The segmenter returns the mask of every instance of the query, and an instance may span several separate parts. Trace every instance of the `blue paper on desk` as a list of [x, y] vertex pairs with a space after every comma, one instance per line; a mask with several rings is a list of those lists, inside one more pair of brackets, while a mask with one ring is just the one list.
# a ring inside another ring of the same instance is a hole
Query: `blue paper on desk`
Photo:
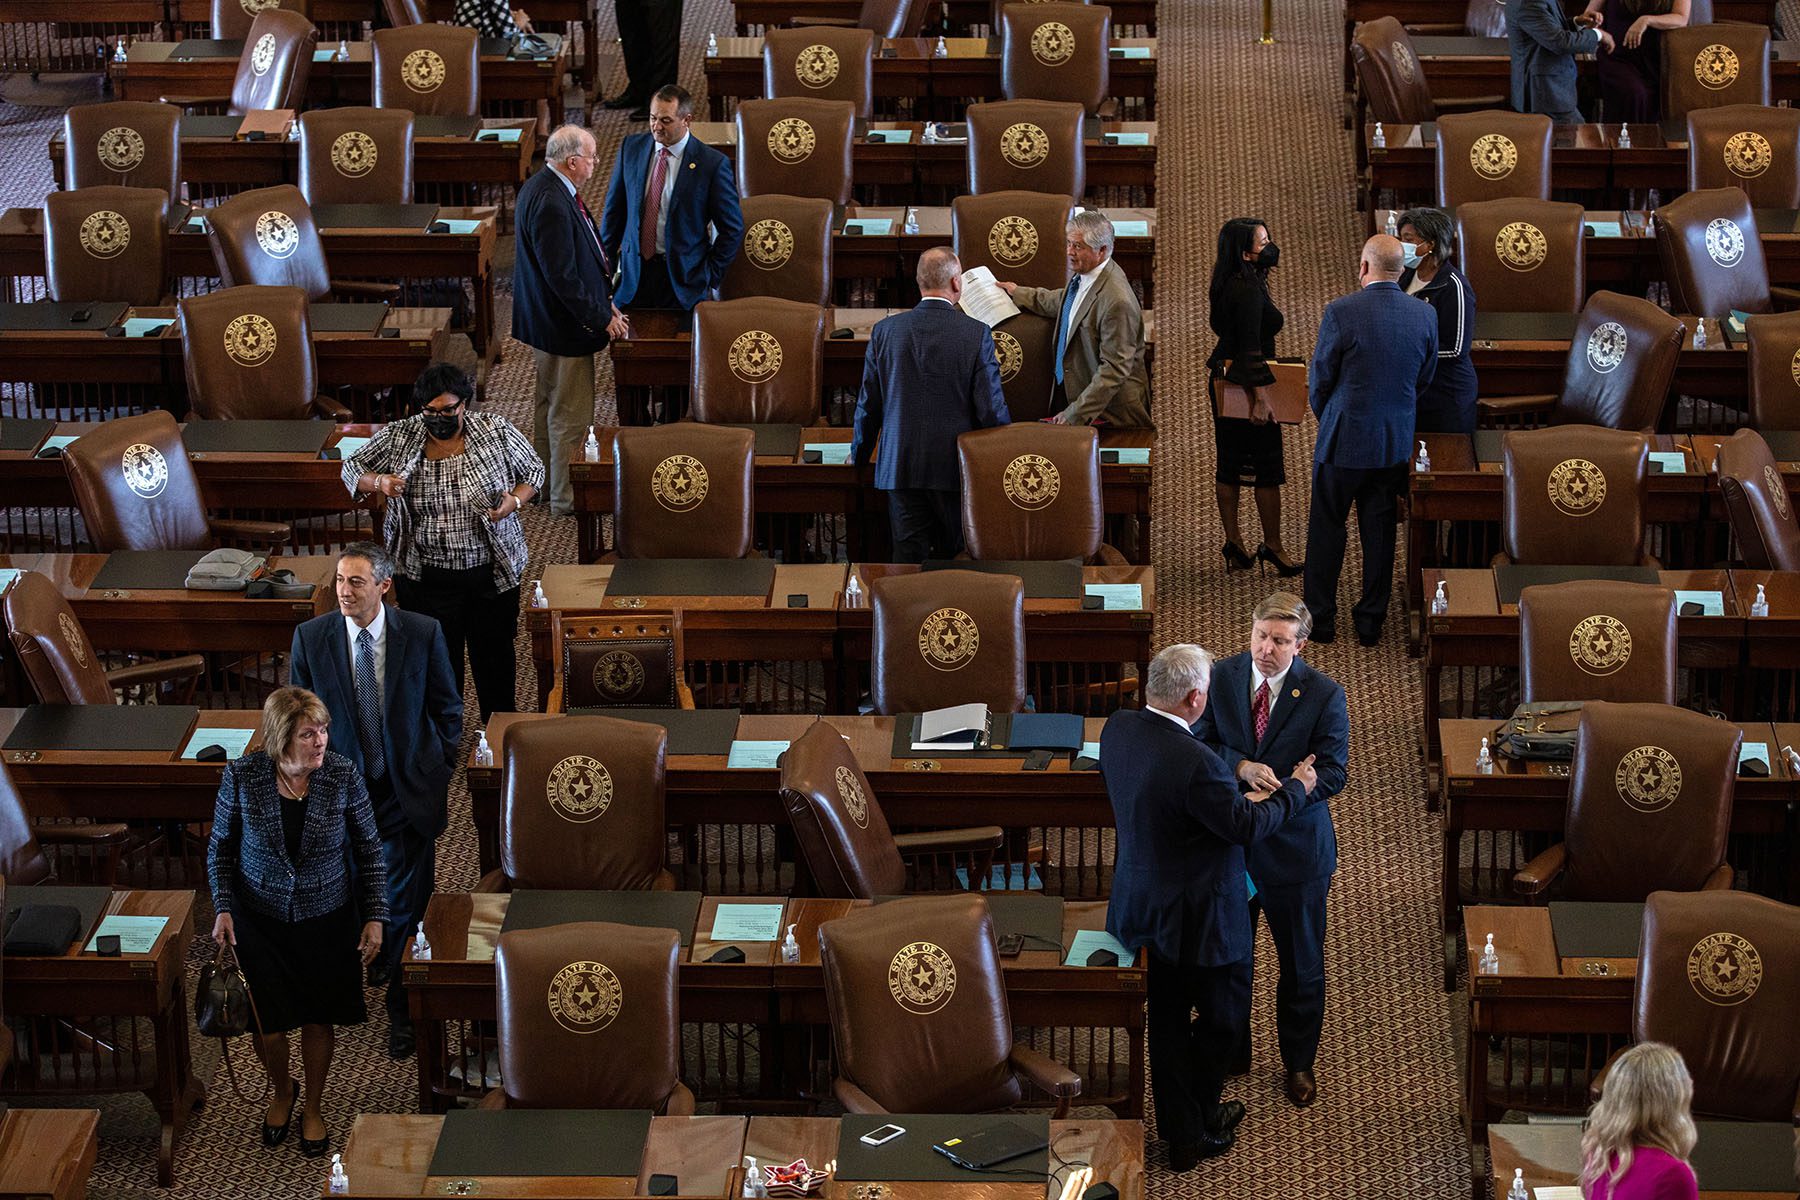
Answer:
[[821, 456], [821, 464], [826, 465], [848, 465], [850, 457], [851, 444], [847, 442], [835, 442], [831, 443], [805, 443], [803, 449], [809, 451], [817, 451]]
[[716, 942], [773, 942], [779, 938], [784, 908], [783, 904], [720, 903], [717, 908], [709, 940]]
[[334, 61], [337, 56], [337, 52], [336, 48], [327, 48], [323, 49], [314, 49], [312, 56], [312, 62], [316, 63], [329, 62]]
[[845, 233], [860, 236], [886, 236], [891, 233], [893, 222], [892, 218], [855, 218], [845, 220]]
[[1585, 222], [1587, 228], [1593, 232], [1593, 236], [1604, 238], [1615, 238], [1623, 236], [1622, 223], [1615, 221], [1590, 221]]
[[1118, 966], [1129, 967], [1135, 964], [1135, 952], [1129, 950], [1104, 930], [1077, 930], [1064, 962], [1064, 966], [1085, 966], [1090, 955], [1099, 950], [1107, 950], [1118, 956]]
[[103, 935], [117, 935], [120, 940], [121, 954], [149, 954], [168, 921], [168, 917], [156, 916], [109, 915], [102, 918], [84, 950], [90, 953], [97, 952], [97, 939]]
[[45, 452], [52, 449], [62, 449], [78, 439], [79, 435], [53, 435], [46, 438], [35, 454], [39, 457], [44, 456]]
[[518, 143], [521, 139], [523, 130], [518, 128], [502, 128], [498, 129], [485, 129], [477, 132], [475, 140], [480, 141], [511, 143]]
[[1134, 448], [1120, 448], [1116, 450], [1118, 465], [1149, 465], [1150, 459], [1150, 447], [1136, 447]]
[[228, 761], [243, 757], [255, 732], [250, 728], [198, 727], [179, 756], [183, 759], [197, 759], [200, 749], [210, 745], [218, 745], [225, 749]]
[[21, 574], [20, 569], [6, 568], [0, 570], [0, 593], [4, 593]]
[[123, 321], [124, 336], [134, 338], [156, 335], [174, 323], [174, 318], [153, 318], [131, 317]]
[[194, 215], [189, 217], [182, 227], [189, 231], [205, 233], [207, 229], [207, 224], [204, 215]]
[[1142, 584], [1085, 584], [1084, 589], [1086, 595], [1102, 597], [1103, 602], [1102, 611], [1138, 611], [1143, 609]]
[[1710, 616], [1724, 616], [1724, 599], [1722, 591], [1688, 590], [1675, 590], [1675, 597], [1679, 614], [1684, 606], [1689, 603], [1700, 605], [1702, 612], [1697, 615]]
[[883, 130], [870, 130], [870, 138], [879, 135], [881, 143], [890, 144], [911, 144], [913, 133], [912, 129], [883, 129]]
[[1008, 745], [1015, 750], [1032, 750], [1039, 749], [1073, 752], [1083, 743], [1084, 723], [1080, 715], [1061, 713], [1019, 713], [1011, 715], [1008, 733]]
[[481, 223], [479, 219], [460, 219], [438, 218], [447, 228], [447, 232], [451, 234], [462, 235], [472, 234], [478, 231]]
[[1116, 237], [1148, 237], [1150, 232], [1148, 220], [1126, 220], [1113, 223]]
[[1096, 741], [1084, 741], [1077, 757], [1092, 759], [1097, 762], [1100, 758], [1100, 743]]
[[1150, 144], [1150, 134], [1146, 131], [1121, 131], [1106, 135], [1112, 144], [1131, 146], [1146, 146]]
[[1773, 763], [1769, 751], [1768, 744], [1763, 742], [1743, 742], [1740, 746], [1738, 758], [1739, 773], [1742, 773], [1742, 765], [1749, 760], [1758, 760], [1767, 768]]
[[369, 443], [372, 439], [368, 437], [350, 436], [341, 436], [335, 444], [340, 459], [348, 459]]
[[1669, 475], [1686, 474], [1686, 459], [1684, 453], [1679, 451], [1667, 451], [1663, 452], [1649, 452], [1648, 462], [1656, 469], [1651, 472]]
[[763, 740], [734, 740], [729, 749], [727, 768], [758, 769], [773, 769], [777, 767], [779, 757], [791, 744], [787, 741]]

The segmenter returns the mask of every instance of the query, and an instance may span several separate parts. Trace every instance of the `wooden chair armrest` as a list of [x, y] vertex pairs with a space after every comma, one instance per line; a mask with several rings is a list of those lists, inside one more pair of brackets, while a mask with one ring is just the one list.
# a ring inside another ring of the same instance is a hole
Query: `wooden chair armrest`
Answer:
[[1107, 566], [1133, 566], [1121, 552], [1109, 544], [1103, 542], [1100, 547], [1098, 555], [1098, 565]]
[[483, 1111], [498, 1111], [507, 1109], [506, 1094], [502, 1088], [496, 1088], [483, 1095], [476, 1107]]
[[696, 706], [694, 694], [690, 686], [684, 681], [678, 681], [676, 685], [678, 701], [678, 708], [685, 710], [693, 710]]
[[497, 868], [483, 875], [477, 882], [472, 891], [479, 894], [498, 894], [511, 891], [502, 869]]
[[348, 423], [353, 415], [352, 410], [335, 399], [322, 395], [315, 395], [311, 403], [314, 414], [318, 417], [340, 423]]
[[[1621, 1054], [1631, 1047], [1627, 1045], [1621, 1047], [1610, 1055], [1599, 1071], [1595, 1073], [1589, 1084], [1589, 1096], [1591, 1102], [1599, 1100], [1603, 1092], [1605, 1081], [1613, 1064]], [[1797, 1114], [1800, 1114], [1800, 1105], [1797, 1105]]]
[[1541, 895], [1562, 871], [1566, 862], [1566, 843], [1557, 843], [1547, 848], [1532, 859], [1514, 875], [1512, 882], [1513, 890], [1520, 895], [1535, 897]]
[[1775, 308], [1779, 311], [1788, 311], [1800, 307], [1800, 289], [1776, 285], [1771, 285], [1770, 290], [1770, 296]]
[[671, 1116], [694, 1116], [696, 1111], [696, 1102], [693, 1092], [683, 1084], [678, 1082], [665, 1100], [662, 1115]]
[[836, 1099], [843, 1105], [847, 1112], [855, 1114], [884, 1114], [889, 1111], [851, 1081], [837, 1076], [833, 1081], [833, 1089]]
[[199, 96], [165, 95], [158, 98], [161, 103], [185, 109], [204, 107], [221, 107], [228, 106], [231, 99], [230, 95]]
[[375, 281], [354, 281], [333, 279], [329, 281], [332, 295], [343, 299], [392, 300], [400, 295], [400, 284]]
[[220, 541], [234, 539], [273, 547], [285, 544], [292, 539], [292, 529], [288, 523], [219, 518], [209, 518], [208, 523], [213, 536]]
[[1119, 116], [1120, 106], [1117, 97], [1108, 97], [1103, 100], [1097, 109], [1096, 117], [1101, 120], [1116, 120]]
[[1705, 891], [1718, 890], [1731, 890], [1734, 883], [1734, 869], [1727, 863], [1722, 863], [1712, 871], [1702, 885], [1701, 890]]
[[185, 655], [175, 658], [139, 662], [107, 671], [108, 685], [119, 688], [186, 679], [194, 679], [204, 672], [206, 664], [203, 655]]
[[39, 843], [45, 845], [99, 845], [122, 844], [130, 838], [130, 831], [127, 825], [120, 823], [65, 824], [61, 823], [45, 824], [33, 822], [32, 833]]
[[904, 856], [913, 855], [997, 849], [1005, 836], [1001, 827], [985, 826], [967, 828], [926, 831], [894, 835], [895, 848]]
[[1056, 1117], [1065, 1116], [1073, 1098], [1080, 1095], [1082, 1088], [1082, 1079], [1077, 1073], [1039, 1051], [1016, 1043], [1009, 1054], [1009, 1064], [1017, 1073], [1057, 1100]]
[[796, 16], [791, 18], [789, 24], [795, 28], [806, 27], [857, 28], [857, 22], [851, 19], [842, 18]]

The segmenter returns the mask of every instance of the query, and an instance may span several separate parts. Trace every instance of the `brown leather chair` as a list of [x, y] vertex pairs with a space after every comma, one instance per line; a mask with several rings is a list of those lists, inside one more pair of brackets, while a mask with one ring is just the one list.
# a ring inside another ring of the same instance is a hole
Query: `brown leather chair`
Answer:
[[499, 828], [500, 866], [477, 883], [478, 892], [529, 889], [600, 890], [672, 890], [674, 881], [663, 865], [666, 733], [661, 727], [596, 715], [577, 715], [514, 724], [504, 734]]
[[1064, 250], [1071, 204], [1066, 194], [1010, 191], [955, 197], [952, 203], [953, 244], [963, 269], [987, 265], [998, 279], [1041, 288], [1058, 288], [1067, 283], [1068, 269]]
[[970, 193], [979, 194], [1003, 191], [1024, 191], [1065, 194], [1072, 200], [1085, 196], [1085, 148], [1083, 138], [1084, 110], [1080, 104], [1041, 100], [1008, 100], [968, 105], [965, 116], [968, 126], [967, 156]]
[[621, 428], [614, 436], [615, 481], [614, 514], [615, 541], [619, 558], [744, 558], [752, 552], [754, 434], [750, 431], [685, 421], [655, 427]]
[[964, 540], [970, 559], [1018, 561], [1070, 559], [1124, 566], [1125, 559], [1101, 541], [1104, 521], [1099, 464], [1098, 432], [1094, 428], [1018, 423], [962, 433], [957, 438]]
[[1688, 113], [1688, 190], [1736, 186], [1745, 192], [1754, 208], [1800, 208], [1800, 111], [1756, 105], [1731, 105], [1726, 107], [1697, 109]]
[[172, 200], [181, 197], [179, 124], [180, 110], [171, 105], [139, 101], [121, 101], [70, 107], [64, 118], [66, 187], [72, 190], [108, 185], [142, 188], [161, 188]]
[[397, 28], [425, 24], [431, 20], [426, 0], [382, 0], [383, 9], [390, 26]]
[[1788, 489], [1769, 446], [1760, 433], [1746, 428], [1721, 441], [1715, 466], [1730, 525], [1746, 567], [1755, 570], [1800, 571], [1800, 527]]
[[1640, 433], [1589, 426], [1564, 427], [1508, 432], [1503, 438], [1503, 553], [1495, 560], [1525, 565], [1647, 565], [1650, 561], [1643, 548], [1648, 469], [1648, 439]]
[[1662, 40], [1663, 118], [1680, 121], [1692, 110], [1735, 105], [1770, 105], [1771, 31], [1767, 25], [1726, 23], [1689, 26], [1666, 30]]
[[1007, 99], [1078, 101], [1088, 115], [1099, 115], [1110, 95], [1110, 58], [1112, 9], [1105, 6], [1053, 0], [1042, 3], [1003, 4], [1000, 19], [1002, 89]]
[[994, 712], [1013, 713], [1024, 709], [1026, 694], [1022, 582], [1016, 577], [961, 570], [935, 570], [880, 578], [870, 588], [872, 608], [872, 705], [878, 716], [920, 711], [982, 701]]
[[206, 669], [204, 657], [196, 654], [137, 663], [108, 671], [68, 601], [49, 578], [35, 571], [22, 571], [1, 600], [8, 641], [38, 703], [60, 705], [115, 705], [115, 690], [176, 683], [169, 702], [188, 703], [198, 677]]
[[833, 1096], [851, 1113], [971, 1113], [1010, 1108], [1024, 1099], [1021, 1079], [1055, 1099], [1055, 1115], [1062, 1118], [1081, 1089], [1081, 1077], [1036, 1050], [1016, 1044], [987, 901], [977, 894], [906, 897], [857, 911], [819, 926], [819, 947], [837, 1069]]
[[743, 247], [727, 269], [719, 288], [719, 298], [728, 300], [754, 296], [768, 296], [830, 307], [833, 289], [832, 258], [834, 211], [831, 200], [766, 193], [742, 198]]
[[1438, 117], [1436, 139], [1436, 194], [1439, 207], [1452, 210], [1465, 202], [1515, 198], [1550, 200], [1551, 153], [1554, 125], [1548, 116], [1489, 110], [1475, 113], [1447, 114]]
[[824, 897], [866, 899], [909, 891], [906, 858], [964, 855], [974, 859], [968, 878], [978, 880], [988, 877], [993, 851], [1000, 845], [1004, 831], [994, 826], [893, 834], [869, 781], [842, 734], [825, 720], [818, 720], [790, 744], [780, 759], [780, 791], [807, 871], [818, 894]]
[[323, 246], [310, 206], [299, 189], [287, 184], [242, 192], [207, 210], [209, 241], [224, 286], [251, 284], [298, 287], [314, 302], [331, 297], [347, 300], [391, 299], [398, 295], [398, 285], [344, 281], [331, 278]]
[[301, 13], [270, 7], [256, 14], [244, 39], [245, 44], [229, 95], [163, 95], [161, 101], [183, 108], [223, 107], [233, 116], [260, 110], [287, 109], [297, 111], [304, 107], [319, 32]]
[[1600, 290], [1588, 298], [1578, 319], [1566, 361], [1562, 393], [1555, 395], [1482, 398], [1477, 404], [1482, 415], [1522, 418], [1532, 413], [1542, 413], [1550, 425], [1592, 425], [1649, 432], [1657, 427], [1670, 390], [1686, 332], [1686, 324], [1645, 299]]
[[1577, 312], [1586, 298], [1582, 206], [1571, 203], [1516, 198], [1465, 203], [1456, 212], [1462, 266], [1485, 312]]
[[692, 415], [697, 421], [723, 424], [758, 423], [813, 425], [819, 422], [823, 366], [823, 343], [828, 332], [827, 309], [817, 305], [765, 296], [725, 301], [702, 301], [694, 308], [691, 397]]
[[1351, 54], [1360, 89], [1367, 103], [1369, 121], [1416, 124], [1436, 120], [1442, 110], [1453, 109], [1468, 111], [1505, 108], [1509, 98], [1499, 95], [1434, 100], [1408, 31], [1394, 17], [1386, 16], [1357, 25], [1351, 43]]
[[301, 136], [299, 188], [308, 204], [408, 204], [414, 200], [414, 114], [404, 109], [376, 109], [368, 106], [314, 110], [298, 117]]
[[1781, 430], [1800, 429], [1800, 311], [1753, 315], [1746, 322], [1749, 371], [1749, 425], [1759, 430]]
[[1527, 702], [1593, 700], [1674, 704], [1677, 684], [1677, 613], [1673, 591], [1656, 585], [1595, 580], [1524, 587], [1519, 604], [1522, 698]]
[[1656, 211], [1658, 252], [1670, 290], [1670, 301], [1673, 311], [1724, 320], [1733, 309], [1753, 314], [1771, 312], [1777, 296], [1792, 307], [1800, 292], [1770, 285], [1764, 252], [1752, 207], [1741, 188], [1726, 187], [1688, 192], [1664, 204]]
[[559, 712], [590, 708], [640, 708], [693, 709], [696, 701], [685, 679], [681, 612], [610, 612], [551, 612], [552, 660], [555, 676], [546, 711]]
[[740, 197], [774, 194], [822, 198], [841, 206], [852, 202], [852, 156], [856, 106], [846, 101], [784, 98], [740, 101], [736, 111], [736, 166]]
[[1515, 892], [1539, 898], [1560, 881], [1556, 894], [1565, 901], [1638, 902], [1655, 890], [1709, 890], [1732, 887], [1733, 870], [1725, 861], [1742, 730], [1737, 725], [1682, 708], [1656, 704], [1591, 701], [1583, 705], [1577, 737], [1563, 841], [1547, 847], [1513, 877]]
[[255, 16], [267, 9], [284, 9], [311, 18], [309, 0], [211, 0], [210, 38], [221, 40], [247, 40]]
[[168, 241], [169, 197], [161, 188], [103, 186], [52, 193], [45, 195], [44, 252], [49, 298], [62, 302], [121, 301], [148, 308], [163, 303], [169, 292]]
[[208, 518], [201, 490], [172, 415], [162, 410], [112, 419], [66, 446], [62, 461], [91, 542], [97, 551], [211, 549], [217, 540], [244, 541], [267, 547], [276, 547], [292, 539], [291, 527], [282, 523]]
[[858, 118], [869, 118], [873, 107], [873, 60], [878, 36], [865, 29], [817, 27], [766, 30], [763, 41], [764, 98], [808, 98], [851, 102]]
[[504, 1084], [481, 1100], [480, 1108], [649, 1109], [661, 1115], [692, 1116], [694, 1095], [680, 1082], [679, 937], [673, 930], [595, 922], [574, 923], [506, 932], [499, 937], [495, 953], [500, 1063]]
[[[926, 17], [937, 8], [937, 0], [863, 0], [855, 27], [871, 31], [879, 37], [889, 39], [921, 37]], [[842, 24], [838, 20], [826, 18], [800, 18], [793, 23], [803, 26], [828, 26]]]
[[479, 116], [480, 106], [480, 38], [474, 29], [453, 25], [427, 23], [374, 31], [372, 38], [373, 70], [373, 102], [375, 107], [404, 109], [422, 116]]
[[1053, 399], [1056, 323], [1054, 319], [1022, 311], [991, 329], [1000, 370], [1003, 390], [1012, 420], [1017, 423], [1036, 422], [1049, 415]]
[[353, 414], [344, 406], [317, 393], [318, 377], [307, 298], [298, 288], [245, 285], [185, 298], [178, 305], [187, 389], [192, 415], [202, 419], [304, 419], [320, 417], [348, 422]]

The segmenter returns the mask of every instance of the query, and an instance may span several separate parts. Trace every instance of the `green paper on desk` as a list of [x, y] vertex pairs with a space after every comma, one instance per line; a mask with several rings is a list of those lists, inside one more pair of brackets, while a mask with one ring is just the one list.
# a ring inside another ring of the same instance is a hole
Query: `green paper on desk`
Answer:
[[1100, 743], [1096, 741], [1084, 741], [1078, 757], [1094, 759], [1097, 763], [1100, 757]]
[[132, 317], [123, 321], [124, 336], [134, 338], [156, 335], [174, 323], [174, 318], [154, 318]]
[[1654, 472], [1669, 475], [1686, 474], [1686, 459], [1684, 453], [1679, 451], [1667, 451], [1663, 452], [1650, 452], [1647, 460], [1659, 470]]
[[709, 939], [714, 942], [773, 942], [779, 938], [784, 905], [780, 904], [722, 903], [717, 908]]
[[1724, 616], [1724, 599], [1722, 591], [1690, 590], [1674, 590], [1678, 614], [1684, 605], [1690, 603], [1700, 605], [1702, 612], [1698, 615], [1709, 616]]
[[1069, 966], [1085, 966], [1090, 955], [1099, 950], [1107, 950], [1117, 955], [1119, 967], [1131, 967], [1135, 961], [1135, 952], [1128, 950], [1108, 933], [1102, 930], [1078, 930], [1062, 965]]
[[1742, 310], [1731, 310], [1726, 322], [1727, 332], [1738, 338], [1744, 337], [1747, 331], [1746, 322], [1750, 315]]
[[890, 218], [857, 218], [845, 220], [845, 233], [862, 236], [888, 236], [891, 232], [894, 221]]
[[1148, 220], [1127, 220], [1114, 223], [1115, 237], [1147, 237], [1150, 233]]
[[101, 919], [93, 936], [83, 949], [90, 953], [97, 952], [97, 940], [102, 935], [118, 935], [122, 954], [149, 954], [167, 923], [168, 917], [147, 916], [107, 915]]
[[878, 134], [883, 144], [911, 144], [913, 133], [912, 129], [883, 129], [870, 131], [871, 138]]
[[852, 445], [848, 442], [834, 442], [832, 443], [806, 443], [803, 448], [807, 451], [817, 451], [821, 456], [821, 463], [825, 465], [848, 465]]
[[184, 224], [184, 228], [190, 231], [205, 233], [207, 228], [206, 221], [203, 215], [194, 215], [189, 217]]
[[1124, 131], [1106, 134], [1107, 139], [1114, 145], [1131, 146], [1148, 146], [1150, 142], [1150, 134], [1146, 131]]
[[1587, 228], [1592, 231], [1595, 237], [1608, 238], [1623, 237], [1622, 224], [1616, 221], [1585, 221]]
[[747, 769], [776, 769], [780, 755], [791, 745], [788, 741], [765, 740], [734, 740], [729, 750], [727, 767]]
[[523, 130], [516, 128], [502, 128], [500, 129], [485, 129], [478, 132], [476, 136], [476, 141], [483, 141], [509, 143], [518, 143], [521, 139]]
[[243, 757], [254, 734], [255, 729], [230, 727], [202, 727], [196, 729], [181, 754], [182, 759], [197, 759], [199, 751], [204, 747], [215, 744], [224, 748], [228, 761]]
[[1124, 47], [1113, 47], [1112, 52], [1119, 57], [1125, 59], [1150, 59], [1152, 50], [1146, 46], [1126, 46]]
[[1743, 742], [1740, 746], [1738, 758], [1738, 765], [1740, 772], [1743, 764], [1749, 760], [1759, 760], [1766, 766], [1773, 765], [1767, 742]]
[[1150, 465], [1150, 447], [1136, 447], [1134, 448], [1120, 448], [1115, 451], [1117, 458], [1118, 465]]
[[337, 51], [334, 47], [324, 49], [314, 49], [312, 56], [312, 62], [316, 63], [329, 62], [336, 60], [337, 55]]
[[338, 450], [340, 459], [347, 459], [351, 457], [369, 443], [372, 439], [368, 437], [352, 436], [341, 436], [333, 446]]
[[477, 219], [460, 219], [438, 218], [448, 227], [447, 232], [459, 235], [473, 234], [479, 229], [481, 222]]
[[21, 574], [20, 569], [6, 568], [0, 570], [0, 593], [4, 593]]
[[37, 456], [42, 456], [44, 452], [53, 449], [58, 449], [66, 447], [74, 441], [78, 439], [79, 435], [53, 435], [47, 438], [37, 452]]
[[1103, 602], [1102, 611], [1137, 611], [1143, 609], [1142, 584], [1090, 584], [1084, 586], [1085, 595], [1102, 597]]

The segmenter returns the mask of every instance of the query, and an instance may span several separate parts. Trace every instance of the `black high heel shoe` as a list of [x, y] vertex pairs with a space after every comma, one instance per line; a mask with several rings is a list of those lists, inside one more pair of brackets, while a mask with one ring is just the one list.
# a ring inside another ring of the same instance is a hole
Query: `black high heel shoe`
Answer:
[[299, 1109], [298, 1083], [294, 1080], [288, 1119], [282, 1126], [271, 1125], [265, 1118], [262, 1124], [261, 1135], [262, 1144], [266, 1147], [272, 1148], [281, 1144], [287, 1137], [296, 1120]]
[[1268, 547], [1266, 543], [1260, 543], [1257, 549], [1256, 559], [1273, 565], [1281, 577], [1290, 578], [1301, 574], [1304, 568], [1304, 563], [1287, 562]]
[[326, 1136], [317, 1140], [306, 1138], [303, 1131], [300, 1136], [300, 1148], [303, 1155], [308, 1158], [321, 1158], [328, 1152], [330, 1145], [330, 1136], [328, 1130]]
[[1233, 541], [1226, 541], [1221, 548], [1221, 553], [1225, 560], [1227, 572], [1246, 570], [1253, 566], [1255, 560], [1237, 543]]

